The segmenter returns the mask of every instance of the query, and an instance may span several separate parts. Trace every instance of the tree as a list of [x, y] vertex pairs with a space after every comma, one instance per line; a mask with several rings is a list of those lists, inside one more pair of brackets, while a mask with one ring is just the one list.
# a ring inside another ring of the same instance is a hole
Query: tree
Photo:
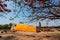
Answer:
[[[17, 6], [20, 10], [17, 11], [17, 9], [14, 10], [15, 13], [16, 13], [16, 16], [15, 16], [13, 18], [11, 17], [10, 20], [13, 20], [15, 18], [19, 17], [20, 12], [22, 11], [22, 14], [24, 14], [24, 17], [27, 17], [31, 23], [31, 21], [45, 20], [44, 19], [47, 19], [47, 18], [51, 20], [53, 20], [53, 19], [60, 19], [60, 2], [57, 3], [55, 4], [55, 2], [54, 2], [55, 0], [9, 0], [9, 1], [12, 1], [15, 4], [15, 9], [17, 5]], [[24, 10], [28, 12], [28, 11], [31, 11], [31, 14], [30, 15], [27, 15], [23, 10], [22, 8], [26, 8], [27, 10]], [[11, 12], [11, 11], [8, 11], [4, 9], [5, 7], [4, 8], [1, 6], [5, 11], [7, 11], [7, 12]], [[7, 6], [5, 3], [4, 6]], [[2, 3], [0, 3], [0, 5], [2, 5]], [[1, 0], [0, 2], [2, 2]], [[40, 5], [38, 6], [38, 5]], [[58, 1], [58, 0], [57, 0]], [[17, 12], [17, 13], [16, 12]]]
[[7, 24], [1, 25], [0, 24], [0, 29], [11, 29], [12, 25], [12, 23]]
[[[0, 12], [5, 12], [3, 11], [10, 12], [11, 12], [11, 10], [4, 8], [7, 7], [7, 4], [4, 3], [4, 1], [0, 0]], [[5, 1], [6, 1], [7, 0], [5, 0]]]

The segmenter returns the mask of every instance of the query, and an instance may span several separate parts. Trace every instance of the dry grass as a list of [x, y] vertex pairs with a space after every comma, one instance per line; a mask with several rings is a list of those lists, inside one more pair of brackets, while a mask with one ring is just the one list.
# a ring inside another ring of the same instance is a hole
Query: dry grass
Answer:
[[3, 33], [1, 34], [0, 32], [0, 40], [60, 40], [60, 32], [59, 31], [53, 32], [41, 32], [37, 33], [29, 32], [19, 32], [21, 31], [14, 32], [8, 31], [8, 33]]

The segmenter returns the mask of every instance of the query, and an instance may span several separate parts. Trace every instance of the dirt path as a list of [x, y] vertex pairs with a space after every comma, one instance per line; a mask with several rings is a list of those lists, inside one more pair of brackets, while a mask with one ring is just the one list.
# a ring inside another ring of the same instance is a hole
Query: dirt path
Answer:
[[18, 32], [13, 32], [2, 34], [0, 34], [0, 40], [60, 40], [60, 32], [45, 32], [35, 33], [31, 32], [33, 33], [29, 32], [24, 32], [16, 31]]

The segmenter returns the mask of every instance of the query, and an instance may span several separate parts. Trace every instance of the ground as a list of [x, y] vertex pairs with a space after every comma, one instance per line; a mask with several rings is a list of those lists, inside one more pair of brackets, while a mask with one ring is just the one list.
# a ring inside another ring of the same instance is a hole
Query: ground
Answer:
[[60, 31], [55, 30], [53, 33], [52, 31], [46, 32], [48, 31], [44, 32], [38, 32], [40, 33], [32, 32], [24, 32], [18, 31], [14, 32], [9, 30], [7, 30], [7, 33], [0, 33], [0, 40], [60, 40]]

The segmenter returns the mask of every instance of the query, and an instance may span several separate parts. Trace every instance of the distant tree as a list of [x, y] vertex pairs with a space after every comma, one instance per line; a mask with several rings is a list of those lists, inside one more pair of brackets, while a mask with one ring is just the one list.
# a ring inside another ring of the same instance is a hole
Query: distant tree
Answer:
[[11, 23], [8, 24], [9, 29], [11, 29], [11, 28], [13, 24]]
[[0, 24], [0, 29], [11, 29], [12, 23], [9, 24], [1, 25]]

